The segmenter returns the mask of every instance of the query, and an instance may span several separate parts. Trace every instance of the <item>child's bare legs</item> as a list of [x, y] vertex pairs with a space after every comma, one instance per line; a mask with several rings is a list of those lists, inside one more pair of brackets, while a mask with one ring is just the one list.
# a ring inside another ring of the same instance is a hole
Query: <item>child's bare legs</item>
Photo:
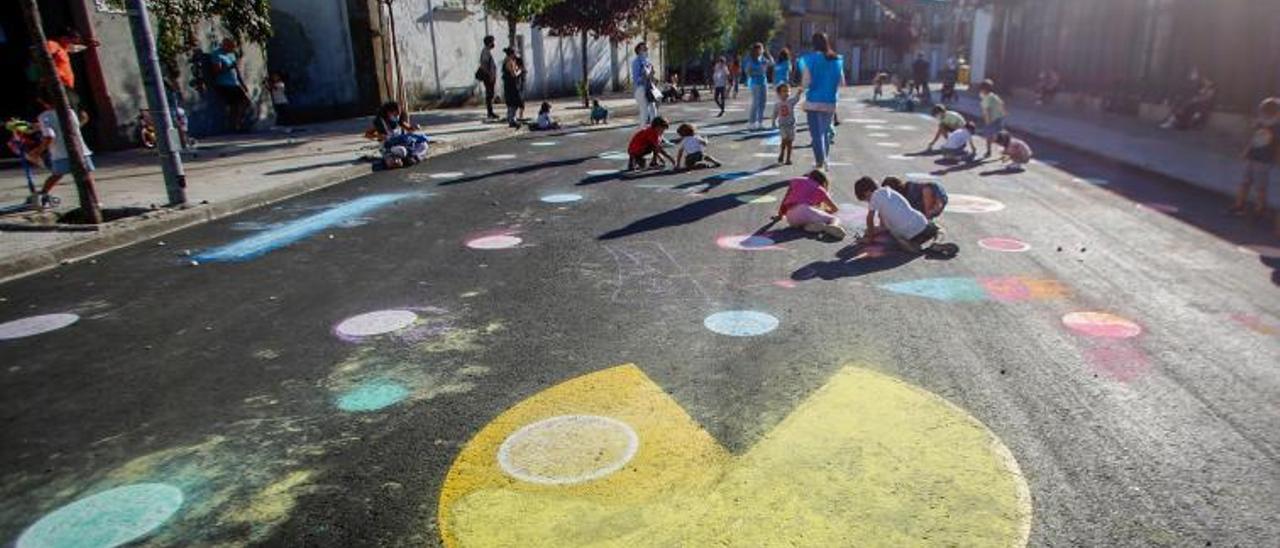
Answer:
[[720, 161], [711, 156], [704, 153], [703, 157], [700, 163], [713, 168], [717, 168], [723, 165]]
[[792, 161], [791, 158], [794, 140], [792, 139], [781, 140], [780, 154], [777, 162], [787, 165], [791, 165]]

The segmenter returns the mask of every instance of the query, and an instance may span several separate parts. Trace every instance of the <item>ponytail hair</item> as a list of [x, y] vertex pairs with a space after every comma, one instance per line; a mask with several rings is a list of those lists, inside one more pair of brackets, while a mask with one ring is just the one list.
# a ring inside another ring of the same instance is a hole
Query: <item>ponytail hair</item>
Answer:
[[826, 33], [818, 32], [812, 36], [812, 45], [814, 50], [823, 53], [826, 59], [830, 60], [834, 60], [838, 58], [838, 54], [832, 47], [830, 44], [830, 40]]

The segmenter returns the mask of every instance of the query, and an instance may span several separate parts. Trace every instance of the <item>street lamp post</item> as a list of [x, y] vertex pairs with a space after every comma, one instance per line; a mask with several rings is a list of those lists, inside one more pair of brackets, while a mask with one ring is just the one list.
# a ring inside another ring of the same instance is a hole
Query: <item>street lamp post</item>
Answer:
[[187, 204], [185, 175], [171, 112], [165, 90], [148, 11], [144, 0], [127, 0], [127, 6], [134, 44], [142, 74], [151, 118], [156, 127], [158, 140], [157, 147], [161, 160], [168, 201], [170, 206], [181, 206]]

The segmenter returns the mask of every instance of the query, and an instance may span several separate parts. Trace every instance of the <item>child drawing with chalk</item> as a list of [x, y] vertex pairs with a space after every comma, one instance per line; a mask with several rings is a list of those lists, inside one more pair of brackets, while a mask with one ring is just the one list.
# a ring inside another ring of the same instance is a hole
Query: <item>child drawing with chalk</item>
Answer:
[[628, 146], [628, 173], [646, 169], [657, 169], [663, 167], [663, 158], [675, 165], [675, 160], [664, 150], [662, 137], [669, 125], [665, 118], [658, 116], [653, 119], [649, 125], [633, 134]]
[[682, 168], [687, 170], [719, 167], [723, 164], [705, 152], [708, 142], [704, 137], [698, 134], [693, 124], [684, 123], [677, 127], [677, 133], [680, 138], [676, 159], [674, 163], [677, 170]]
[[792, 179], [788, 184], [788, 190], [782, 201], [777, 214], [771, 220], [775, 222], [785, 218], [789, 226], [798, 227], [806, 232], [814, 234], [824, 234], [836, 240], [843, 240], [847, 233], [840, 225], [840, 221], [836, 214], [840, 210], [829, 193], [830, 182], [827, 174], [820, 169], [815, 169], [803, 177]]

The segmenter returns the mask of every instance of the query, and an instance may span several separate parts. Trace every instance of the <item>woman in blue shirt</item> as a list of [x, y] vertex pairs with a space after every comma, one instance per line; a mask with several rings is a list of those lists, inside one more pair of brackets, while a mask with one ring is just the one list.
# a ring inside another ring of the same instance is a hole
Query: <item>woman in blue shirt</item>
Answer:
[[751, 104], [748, 119], [748, 130], [762, 130], [766, 107], [768, 86], [767, 71], [769, 66], [773, 63], [772, 58], [765, 53], [763, 44], [757, 42], [752, 45], [750, 55], [743, 66], [747, 79], [747, 84], [751, 92]]
[[791, 84], [792, 56], [789, 48], [784, 47], [779, 53], [774, 67], [773, 82], [776, 86], [784, 83]]
[[812, 38], [813, 51], [802, 56], [798, 61], [802, 75], [802, 88], [806, 89], [805, 104], [806, 116], [814, 153], [816, 166], [824, 169], [828, 168], [832, 135], [832, 126], [838, 100], [838, 89], [844, 85], [843, 60], [831, 47], [829, 39], [825, 33], [815, 33]]

